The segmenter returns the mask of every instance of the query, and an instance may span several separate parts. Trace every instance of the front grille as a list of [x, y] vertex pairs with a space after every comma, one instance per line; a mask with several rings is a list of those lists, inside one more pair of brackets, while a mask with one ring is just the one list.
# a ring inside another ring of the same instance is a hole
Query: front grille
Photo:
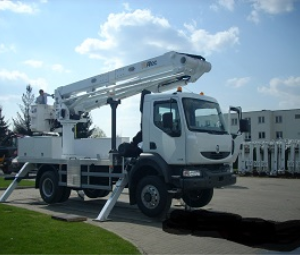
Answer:
[[230, 152], [218, 152], [220, 153], [212, 152], [201, 152], [201, 155], [206, 158], [210, 159], [215, 160], [223, 159], [229, 156], [230, 154]]

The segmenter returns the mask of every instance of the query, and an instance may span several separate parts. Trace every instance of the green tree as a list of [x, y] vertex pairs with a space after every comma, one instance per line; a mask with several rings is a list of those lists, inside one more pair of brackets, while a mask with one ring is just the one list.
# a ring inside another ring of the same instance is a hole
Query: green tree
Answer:
[[81, 122], [76, 124], [75, 129], [75, 138], [79, 138], [78, 139], [82, 138], [86, 138], [91, 136], [93, 132], [94, 128], [91, 129], [92, 121], [91, 117], [89, 113], [85, 113], [84, 119], [85, 117], [87, 120], [87, 121], [83, 123]]
[[30, 128], [30, 108], [35, 98], [33, 94], [32, 93], [32, 89], [31, 85], [27, 85], [26, 88], [26, 93], [22, 95], [22, 99], [23, 105], [19, 104], [20, 110], [21, 108], [21, 113], [17, 112], [17, 118], [13, 120], [14, 128], [14, 132], [18, 134], [27, 135], [31, 136], [32, 132]]
[[95, 138], [106, 137], [106, 135], [104, 131], [98, 127], [96, 126], [93, 130], [92, 134], [91, 135], [92, 138]]
[[9, 131], [7, 121], [6, 123], [5, 118], [2, 114], [2, 107], [0, 104], [0, 143], [1, 145], [4, 139], [5, 139], [8, 134]]

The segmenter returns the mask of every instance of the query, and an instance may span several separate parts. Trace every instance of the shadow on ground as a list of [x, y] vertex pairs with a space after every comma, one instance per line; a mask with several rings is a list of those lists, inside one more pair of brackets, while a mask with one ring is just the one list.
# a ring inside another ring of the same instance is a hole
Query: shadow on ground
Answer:
[[244, 218], [237, 214], [201, 210], [189, 211], [179, 210], [172, 211], [167, 219], [163, 221], [163, 231], [174, 234], [189, 234], [201, 237], [207, 237], [222, 238], [255, 248], [260, 248], [277, 251], [291, 251], [299, 247], [300, 247], [300, 220], [294, 220], [282, 222], [277, 222], [256, 218]]

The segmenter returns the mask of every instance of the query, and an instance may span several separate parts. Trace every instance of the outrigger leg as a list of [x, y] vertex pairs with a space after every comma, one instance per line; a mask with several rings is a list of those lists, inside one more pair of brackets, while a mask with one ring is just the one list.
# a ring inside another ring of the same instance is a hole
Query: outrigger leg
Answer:
[[29, 172], [29, 171], [33, 170], [35, 166], [36, 165], [28, 162], [26, 162], [21, 169], [15, 176], [16, 177], [12, 177], [13, 179], [13, 181], [2, 195], [0, 198], [0, 202], [5, 202], [8, 197], [10, 196], [14, 189], [18, 186], [19, 182], [23, 179], [26, 179], [24, 178]]
[[111, 195], [105, 204], [95, 221], [102, 221], [100, 222], [106, 221], [108, 220], [108, 216], [116, 203], [123, 190], [126, 186], [128, 182], [127, 175], [126, 173], [123, 178], [121, 178], [117, 181], [116, 186]]

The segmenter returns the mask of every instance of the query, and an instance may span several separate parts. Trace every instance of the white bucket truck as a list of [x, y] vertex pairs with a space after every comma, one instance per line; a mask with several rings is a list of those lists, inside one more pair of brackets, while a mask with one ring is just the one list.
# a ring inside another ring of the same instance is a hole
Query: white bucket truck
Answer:
[[[182, 198], [188, 207], [203, 207], [211, 201], [214, 188], [233, 184], [237, 181], [232, 170], [232, 164], [236, 159], [243, 140], [242, 132], [245, 131], [246, 122], [242, 119], [240, 107], [230, 107], [230, 111], [238, 112], [240, 128], [238, 134], [231, 134], [225, 125], [220, 106], [214, 98], [199, 94], [181, 92], [181, 87], [195, 82], [205, 73], [210, 71], [212, 65], [201, 56], [174, 52], [169, 52], [158, 57], [136, 63], [65, 86], [59, 87], [55, 90], [55, 105], [36, 105], [32, 106], [31, 121], [32, 131], [53, 132], [60, 128], [62, 132], [60, 136], [39, 136], [27, 137], [19, 139], [18, 161], [25, 163], [10, 186], [0, 198], [1, 203], [6, 200], [21, 179], [26, 177], [30, 170], [37, 170], [36, 185], [44, 201], [49, 204], [63, 202], [69, 198], [71, 190], [82, 190], [90, 198], [104, 197], [113, 191], [97, 218], [100, 222], [106, 220], [124, 187], [128, 187], [130, 204], [137, 204], [140, 210], [149, 217], [157, 217], [167, 212], [170, 207], [172, 198]], [[141, 93], [140, 109], [142, 118], [141, 123], [141, 130], [131, 142], [126, 138], [116, 137], [116, 109], [122, 99]], [[112, 138], [98, 138], [74, 139], [74, 127], [76, 123], [86, 121], [86, 113], [104, 105], [110, 105]], [[171, 94], [161, 93], [168, 90], [174, 90]]]

